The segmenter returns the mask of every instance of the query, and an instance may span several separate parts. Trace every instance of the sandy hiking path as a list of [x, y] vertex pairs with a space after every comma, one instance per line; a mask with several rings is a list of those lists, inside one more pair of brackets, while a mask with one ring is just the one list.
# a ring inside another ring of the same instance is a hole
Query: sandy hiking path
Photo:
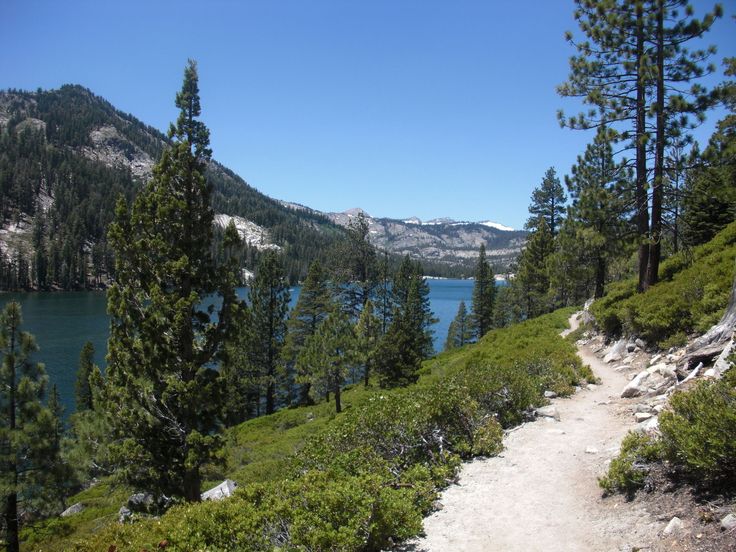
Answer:
[[[475, 551], [480, 552], [503, 551], [586, 552], [629, 551], [639, 548], [648, 549], [664, 525], [654, 519], [639, 505], [614, 497], [603, 500], [596, 479], [606, 470], [606, 462], [615, 455], [625, 434], [635, 425], [626, 401], [618, 397], [628, 379], [602, 362], [584, 347], [578, 353], [601, 380], [601, 385], [583, 389], [571, 397], [551, 401], [559, 412], [560, 422], [546, 417], [512, 430], [504, 439], [505, 450], [497, 457], [469, 462], [462, 467], [458, 483], [445, 490], [440, 498], [443, 508], [424, 520], [425, 537], [411, 542], [404, 550], [419, 552]], [[576, 327], [576, 320], [571, 319], [571, 326]]]

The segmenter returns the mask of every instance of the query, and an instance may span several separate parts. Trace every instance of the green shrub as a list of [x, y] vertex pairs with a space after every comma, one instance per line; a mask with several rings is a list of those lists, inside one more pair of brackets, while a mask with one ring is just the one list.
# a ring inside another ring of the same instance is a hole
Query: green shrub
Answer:
[[141, 520], [131, 525], [110, 524], [71, 548], [83, 551], [106, 550], [114, 544], [119, 552], [155, 549], [161, 540], [167, 540], [167, 551], [202, 550], [336, 550], [369, 551], [388, 547], [391, 541], [408, 538], [421, 532], [422, 516], [429, 512], [439, 490], [452, 480], [463, 458], [497, 454], [502, 448], [503, 429], [522, 421], [525, 411], [544, 402], [543, 391], [550, 388], [569, 394], [573, 386], [593, 376], [576, 355], [574, 344], [558, 337], [573, 309], [566, 309], [507, 328], [491, 331], [478, 343], [426, 361], [419, 383], [403, 389], [373, 390], [359, 386], [344, 393], [345, 411], [337, 416], [329, 403], [286, 410], [242, 424], [228, 431], [228, 473], [242, 485], [234, 497], [223, 502], [176, 506], [157, 520]]
[[716, 382], [707, 381], [699, 382], [689, 391], [679, 392], [672, 396], [670, 403], [672, 410], [663, 412], [660, 417], [660, 426], [665, 456], [674, 466], [692, 477], [694, 481], [708, 485], [734, 486], [736, 480], [736, 370], [730, 369], [724, 379]]
[[657, 439], [643, 433], [629, 432], [623, 440], [619, 455], [611, 461], [607, 474], [598, 480], [599, 484], [608, 495], [617, 492], [625, 493], [630, 499], [637, 490], [643, 487], [649, 472], [650, 464], [660, 459], [661, 455], [661, 444]]

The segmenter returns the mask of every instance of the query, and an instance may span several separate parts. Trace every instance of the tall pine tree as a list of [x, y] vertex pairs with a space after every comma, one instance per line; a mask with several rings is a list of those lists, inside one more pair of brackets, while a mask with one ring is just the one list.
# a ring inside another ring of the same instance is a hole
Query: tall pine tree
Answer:
[[558, 177], [554, 168], [550, 167], [546, 172], [539, 187], [535, 188], [532, 194], [532, 199], [529, 209], [530, 217], [526, 224], [527, 229], [533, 230], [537, 229], [540, 217], [545, 221], [549, 230], [553, 237], [556, 235], [560, 228], [562, 219], [564, 218], [566, 198]]
[[232, 309], [236, 301], [234, 290], [235, 275], [225, 266], [217, 266], [212, 258], [213, 212], [210, 204], [211, 188], [204, 175], [210, 156], [208, 128], [198, 119], [201, 113], [196, 64], [190, 60], [185, 69], [182, 89], [175, 97], [180, 116], [168, 132], [172, 141], [153, 170], [153, 177], [135, 199], [130, 214], [122, 199], [117, 206], [115, 223], [110, 226], [109, 238], [116, 256], [116, 280], [108, 292], [108, 308], [111, 318], [108, 357], [106, 401], [111, 413], [110, 419], [121, 442], [116, 448], [119, 470], [131, 485], [191, 501], [200, 501], [202, 465], [216, 459], [222, 442], [218, 433], [221, 396], [217, 370], [213, 369], [230, 326]]
[[342, 387], [346, 384], [349, 367], [358, 361], [356, 338], [348, 316], [339, 309], [335, 309], [319, 327], [316, 333], [309, 337], [305, 346], [300, 353], [297, 362], [299, 366], [303, 367], [302, 374], [306, 374], [301, 378], [308, 378], [311, 384], [310, 388], [315, 395], [328, 395], [332, 392], [335, 398], [335, 406], [337, 414], [342, 411], [341, 395]]
[[0, 474], [0, 496], [3, 502], [2, 507], [4, 534], [4, 541], [9, 552], [19, 552], [19, 534], [22, 512], [29, 518], [40, 513], [48, 515], [53, 512], [53, 508], [61, 505], [59, 493], [59, 435], [61, 424], [53, 411], [43, 403], [47, 379], [43, 365], [31, 362], [30, 355], [38, 349], [32, 335], [21, 330], [22, 320], [21, 306], [16, 302], [9, 302], [0, 315], [0, 354], [2, 361], [0, 368]]
[[246, 336], [244, 354], [248, 356], [250, 365], [259, 376], [265, 399], [266, 415], [275, 412], [278, 391], [280, 378], [283, 380], [283, 373], [280, 369], [282, 362], [282, 352], [287, 332], [286, 318], [290, 299], [290, 294], [281, 262], [276, 252], [269, 250], [260, 258], [255, 277], [251, 282], [249, 291], [250, 307], [250, 326], [245, 328]]
[[[290, 314], [287, 324], [288, 331], [282, 355], [285, 362], [284, 368], [291, 374], [296, 368], [296, 359], [306, 343], [309, 337], [315, 334], [319, 326], [327, 317], [332, 307], [332, 299], [325, 272], [319, 261], [313, 261], [308, 270], [307, 276], [300, 291], [296, 305]], [[310, 382], [309, 378], [302, 378], [304, 381], [300, 387], [298, 402], [303, 405], [309, 402], [309, 390]]]
[[481, 244], [479, 251], [479, 255], [474, 277], [474, 285], [472, 301], [472, 321], [476, 339], [480, 339], [491, 328], [493, 320], [493, 308], [496, 294], [495, 279], [493, 271], [486, 258], [485, 244]]

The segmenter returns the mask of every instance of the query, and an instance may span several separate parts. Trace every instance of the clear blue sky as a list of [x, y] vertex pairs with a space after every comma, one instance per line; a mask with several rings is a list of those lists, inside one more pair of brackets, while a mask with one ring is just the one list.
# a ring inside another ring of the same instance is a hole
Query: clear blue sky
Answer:
[[[558, 128], [556, 109], [576, 110], [573, 102], [557, 97], [554, 87], [566, 79], [571, 50], [562, 37], [565, 30], [575, 30], [572, 0], [446, 0], [442, 2], [426, 0], [157, 1], [63, 1], [3, 0], [0, 4], [0, 88], [54, 88], [65, 83], [78, 83], [162, 131], [176, 116], [173, 100], [188, 56], [199, 61], [203, 119], [210, 128], [214, 156], [266, 194], [331, 212], [359, 206], [376, 216], [433, 218], [447, 216], [463, 220], [493, 220], [519, 228], [526, 218], [530, 193], [550, 165], [565, 174], [592, 135]], [[724, 1], [726, 14], [706, 40], [720, 48], [716, 60], [736, 55], [736, 1]], [[697, 133], [702, 140], [711, 133], [717, 114]], [[701, 10], [713, 2], [694, 2]]]

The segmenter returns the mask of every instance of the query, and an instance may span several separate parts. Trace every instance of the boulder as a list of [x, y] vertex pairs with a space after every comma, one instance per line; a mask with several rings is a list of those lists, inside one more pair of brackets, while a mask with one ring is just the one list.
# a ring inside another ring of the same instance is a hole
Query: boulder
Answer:
[[678, 533], [684, 526], [682, 520], [676, 516], [670, 520], [663, 532], [663, 536], [669, 536]]
[[119, 523], [125, 523], [131, 520], [132, 516], [132, 511], [125, 506], [122, 506], [119, 510], [118, 515], [118, 519]]
[[597, 385], [593, 384], [589, 384], [586, 386], [588, 390], [593, 391], [597, 389], [598, 387]]
[[653, 417], [653, 414], [648, 412], [637, 412], [635, 415], [635, 419], [637, 423], [640, 423], [650, 419]]
[[659, 427], [658, 417], [651, 417], [651, 418], [638, 424], [636, 428], [636, 432], [651, 434], [658, 433]]
[[643, 350], [646, 349], [646, 344], [642, 339], [638, 338], [635, 341], [635, 345], [641, 349]]
[[736, 515], [730, 513], [723, 518], [720, 522], [721, 529], [727, 531], [732, 531], [736, 530]]
[[717, 372], [715, 368], [711, 368], [707, 370], [706, 370], [703, 375], [707, 378], [717, 378]]
[[549, 390], [545, 390], [547, 391], [544, 391], [544, 397], [550, 399], [555, 398], [558, 396], [557, 393], [554, 392]]
[[211, 489], [201, 494], [202, 501], [215, 500], [215, 501], [232, 496], [238, 485], [233, 481], [229, 479], [225, 479], [222, 483]]
[[622, 391], [621, 396], [623, 398], [628, 398], [641, 396], [647, 392], [644, 382], [651, 375], [646, 371], [642, 371], [631, 380]]
[[560, 417], [559, 413], [555, 407], [551, 405], [542, 407], [536, 409], [536, 415], [540, 417], [551, 418], [557, 421], [560, 421]]
[[634, 411], [636, 413], [651, 413], [652, 409], [652, 408], [649, 404], [645, 403], [640, 403], [636, 405], [635, 404]]
[[595, 318], [591, 313], [586, 310], [581, 314], [580, 319], [580, 324], [583, 325], [590, 325], [592, 326], [595, 322]]
[[151, 513], [155, 508], [156, 502], [154, 497], [151, 493], [145, 492], [140, 492], [134, 494], [129, 497], [126, 504], [128, 509], [133, 512]]
[[632, 342], [630, 342], [626, 344], [626, 349], [628, 353], [632, 353], [634, 352], [636, 348], [636, 344]]
[[614, 344], [604, 358], [604, 362], [608, 363], [621, 360], [624, 356], [627, 351], [626, 345], [627, 345], [625, 340], [621, 339]]
[[84, 503], [78, 502], [69, 507], [60, 514], [61, 517], [65, 517], [79, 513], [84, 510]]

